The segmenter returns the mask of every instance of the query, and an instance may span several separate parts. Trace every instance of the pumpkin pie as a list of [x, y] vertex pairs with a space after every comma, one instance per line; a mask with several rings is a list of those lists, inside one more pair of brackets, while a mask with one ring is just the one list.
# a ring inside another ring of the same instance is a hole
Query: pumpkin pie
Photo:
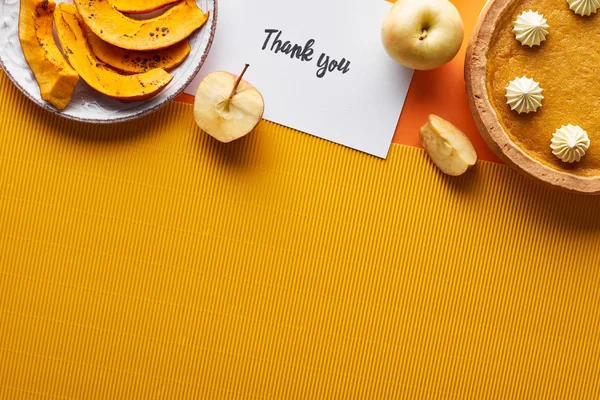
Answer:
[[[571, 191], [600, 194], [600, 40], [600, 9], [596, 14], [594, 9], [573, 9], [574, 0], [490, 0], [482, 12], [470, 42], [465, 67], [467, 89], [474, 119], [485, 140], [500, 158], [508, 164], [545, 183]], [[579, 147], [577, 157], [567, 157], [557, 143], [565, 134], [576, 134], [588, 141]], [[535, 89], [537, 102], [530, 108], [514, 103], [514, 90], [523, 87]], [[524, 40], [529, 26], [535, 40]]]

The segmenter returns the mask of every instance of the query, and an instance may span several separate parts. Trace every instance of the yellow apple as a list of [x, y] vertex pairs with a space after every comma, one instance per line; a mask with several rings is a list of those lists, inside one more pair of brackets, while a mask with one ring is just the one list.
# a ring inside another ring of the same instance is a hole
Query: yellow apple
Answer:
[[456, 7], [447, 0], [397, 0], [384, 20], [382, 31], [382, 41], [387, 52], [395, 61], [409, 68], [420, 70], [429, 70], [437, 68], [450, 61], [454, 58], [460, 49], [464, 38], [464, 27], [462, 19]]
[[430, 115], [428, 121], [420, 130], [420, 137], [423, 146], [434, 163], [442, 172], [452, 176], [458, 176], [463, 174], [477, 162], [477, 153], [471, 142], [465, 134], [449, 122], [435, 115]]
[[197, 124], [202, 130], [221, 142], [227, 143], [242, 137], [251, 132], [261, 120], [264, 112], [264, 101], [260, 92], [253, 86], [242, 79], [248, 67], [247, 64], [242, 73], [238, 76], [225, 72], [215, 72], [208, 75], [202, 80], [197, 90], [194, 105], [194, 116]]

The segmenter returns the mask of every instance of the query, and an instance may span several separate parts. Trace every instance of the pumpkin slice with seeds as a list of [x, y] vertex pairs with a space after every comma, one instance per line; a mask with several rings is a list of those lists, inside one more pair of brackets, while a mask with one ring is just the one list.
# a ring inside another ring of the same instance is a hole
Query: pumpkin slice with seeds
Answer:
[[123, 76], [95, 57], [87, 41], [83, 28], [83, 23], [74, 5], [62, 3], [57, 6], [54, 17], [56, 29], [59, 41], [64, 53], [72, 67], [77, 71], [83, 80], [96, 90], [106, 95], [126, 102], [146, 100], [154, 96], [166, 87], [173, 77], [163, 69], [157, 68], [143, 73]]
[[184, 61], [189, 54], [191, 49], [188, 41], [185, 40], [167, 48], [160, 50], [144, 52], [140, 52], [123, 49], [110, 44], [104, 41], [94, 34], [89, 27], [84, 26], [85, 34], [93, 52], [99, 59], [120, 72], [128, 74], [142, 73], [154, 68], [161, 68], [167, 71], [174, 69]]
[[99, 37], [106, 42], [118, 47], [129, 50], [144, 51], [163, 49], [173, 45], [185, 39], [206, 23], [209, 15], [198, 8], [194, 0], [185, 0], [174, 6], [158, 17], [142, 20], [131, 19], [120, 12], [107, 0], [75, 0], [76, 7], [86, 25]]

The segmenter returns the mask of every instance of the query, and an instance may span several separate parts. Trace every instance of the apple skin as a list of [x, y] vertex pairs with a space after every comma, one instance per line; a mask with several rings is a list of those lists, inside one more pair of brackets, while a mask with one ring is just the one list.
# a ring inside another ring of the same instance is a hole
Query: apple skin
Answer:
[[194, 115], [196, 122], [201, 129], [219, 141], [227, 143], [240, 138], [252, 132], [261, 120], [264, 112], [264, 100], [260, 92], [250, 84], [239, 76], [223, 71], [217, 71], [206, 76], [199, 85], [195, 98], [194, 109]]
[[451, 176], [461, 176], [477, 163], [477, 154], [475, 149], [468, 137], [461, 131], [447, 120], [435, 115], [430, 115], [427, 122], [420, 130], [420, 135], [421, 143], [435, 165], [444, 173]]
[[382, 31], [382, 42], [390, 57], [400, 64], [412, 69], [421, 70], [431, 70], [439, 67], [452, 60], [460, 50], [464, 37], [464, 27], [462, 19], [456, 7], [447, 0], [397, 0], [384, 20]]

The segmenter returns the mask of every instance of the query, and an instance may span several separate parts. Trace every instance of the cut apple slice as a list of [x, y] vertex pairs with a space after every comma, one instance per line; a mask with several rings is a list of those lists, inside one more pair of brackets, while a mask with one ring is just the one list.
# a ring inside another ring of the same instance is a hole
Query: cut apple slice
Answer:
[[83, 80], [96, 90], [106, 95], [126, 102], [146, 100], [156, 95], [171, 81], [172, 76], [162, 69], [154, 69], [144, 73], [132, 75], [122, 75], [113, 70], [95, 57], [90, 48], [82, 28], [83, 24], [74, 5], [62, 3], [57, 6], [54, 17], [57, 34], [63, 51], [72, 67], [77, 71]]
[[148, 13], [159, 9], [171, 4], [179, 2], [181, 0], [110, 0], [110, 3], [118, 10], [124, 13], [133, 14], [139, 14]]
[[161, 49], [171, 46], [185, 39], [191, 34], [205, 24], [208, 18], [208, 13], [205, 13], [197, 7], [195, 0], [185, 0], [168, 10], [163, 14], [154, 18], [143, 20], [131, 19], [115, 9], [108, 0], [75, 0], [75, 4], [79, 13], [88, 27], [101, 39], [111, 44], [124, 49], [139, 51], [147, 51]]
[[463, 174], [477, 162], [477, 154], [471, 142], [465, 134], [449, 122], [435, 115], [430, 115], [427, 123], [420, 129], [420, 137], [423, 146], [436, 166], [443, 172], [452, 176], [458, 176]]
[[42, 99], [52, 104], [57, 108], [61, 110], [67, 106], [71, 99], [74, 88], [80, 77], [63, 57], [54, 41], [52, 32], [53, 14], [55, 10], [55, 3], [51, 0], [21, 0], [19, 18], [19, 37], [24, 56], [34, 75], [39, 86]]
[[262, 96], [256, 88], [242, 79], [248, 67], [247, 65], [239, 77], [226, 72], [214, 72], [205, 77], [201, 82], [197, 90], [194, 107], [194, 114], [196, 122], [201, 129], [218, 140], [225, 143], [230, 142], [246, 135], [253, 130], [262, 118], [264, 110], [264, 101]]
[[89, 27], [84, 26], [86, 36], [92, 50], [96, 57], [120, 72], [128, 74], [143, 73], [155, 68], [161, 68], [167, 71], [174, 69], [184, 61], [189, 54], [191, 49], [188, 40], [185, 40], [167, 48], [160, 50], [144, 52], [140, 52], [123, 49], [110, 44], [104, 41], [94, 34]]

